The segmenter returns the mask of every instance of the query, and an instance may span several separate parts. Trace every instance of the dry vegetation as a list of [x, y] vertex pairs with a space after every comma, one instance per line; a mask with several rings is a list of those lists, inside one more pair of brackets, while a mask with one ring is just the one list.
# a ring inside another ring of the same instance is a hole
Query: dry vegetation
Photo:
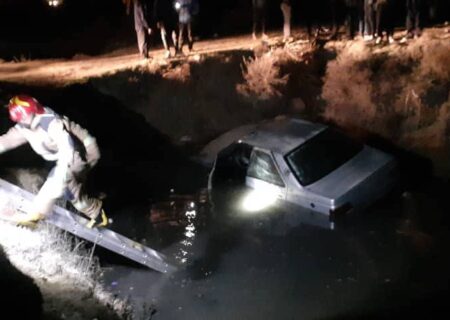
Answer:
[[[93, 249], [87, 250], [84, 242], [50, 225], [42, 224], [35, 230], [17, 227], [8, 223], [0, 221], [0, 243], [12, 264], [19, 270], [33, 279], [41, 291], [43, 298], [44, 319], [62, 319], [79, 320], [100, 318], [109, 319], [126, 319], [130, 312], [129, 307], [125, 301], [118, 299], [104, 289], [100, 282], [101, 270], [98, 261], [93, 254]], [[20, 185], [30, 191], [36, 191], [42, 181], [40, 176], [25, 170], [19, 170], [15, 174]], [[1, 213], [11, 209], [16, 205], [2, 199], [0, 206]]]
[[257, 100], [265, 100], [276, 97], [281, 95], [279, 88], [287, 84], [288, 79], [288, 75], [281, 76], [280, 72], [279, 61], [279, 56], [271, 53], [273, 52], [269, 52], [258, 57], [243, 58], [242, 72], [245, 82], [236, 86], [237, 91], [246, 97], [253, 98]]
[[373, 48], [361, 42], [351, 42], [342, 48], [336, 59], [329, 62], [324, 80], [322, 96], [327, 105], [324, 112], [325, 118], [345, 127], [357, 127], [380, 135], [392, 141], [396, 141], [400, 146], [416, 151], [433, 159], [440, 173], [445, 174], [449, 173], [442, 159], [436, 159], [447, 153], [450, 100], [450, 42], [435, 38], [426, 32], [423, 37], [404, 46], [397, 44], [381, 48]]

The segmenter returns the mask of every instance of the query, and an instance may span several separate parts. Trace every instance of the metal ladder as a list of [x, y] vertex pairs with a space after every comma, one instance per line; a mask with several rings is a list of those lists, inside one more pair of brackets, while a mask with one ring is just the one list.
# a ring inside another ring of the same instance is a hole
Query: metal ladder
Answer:
[[[106, 228], [94, 228], [90, 229], [86, 227], [88, 220], [81, 216], [71, 212], [58, 206], [54, 206], [53, 212], [45, 221], [57, 227], [73, 234], [79, 237], [98, 245], [157, 271], [168, 274], [176, 271], [177, 267], [163, 254], [119, 234]], [[10, 201], [14, 203], [15, 208], [19, 210], [32, 201], [34, 195], [27, 191], [0, 178], [0, 201]]]

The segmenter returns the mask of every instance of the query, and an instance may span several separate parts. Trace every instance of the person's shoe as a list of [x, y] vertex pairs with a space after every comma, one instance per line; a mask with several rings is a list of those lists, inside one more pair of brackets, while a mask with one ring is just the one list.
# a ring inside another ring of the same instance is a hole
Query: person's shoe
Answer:
[[395, 43], [395, 39], [391, 36], [389, 36], [388, 39], [388, 43], [391, 44]]
[[152, 57], [149, 52], [145, 53], [141, 53], [141, 59], [145, 60], [143, 61], [147, 61], [151, 59], [152, 59]]
[[45, 220], [45, 216], [39, 213], [30, 213], [32, 214], [27, 214], [20, 217], [15, 218], [15, 221], [18, 226], [22, 226], [35, 229], [40, 220]]
[[404, 44], [408, 42], [408, 38], [406, 36], [402, 38], [399, 42], [399, 43]]
[[257, 40], [257, 37], [255, 33], [252, 33], [252, 38], [253, 40]]
[[101, 215], [101, 222], [96, 226], [99, 227], [106, 227], [109, 223], [110, 225], [110, 222], [103, 208], [101, 211], [100, 217]]
[[365, 35], [363, 38], [363, 40], [369, 42], [367, 41], [372, 41], [373, 39], [373, 35]]
[[377, 37], [376, 41], [374, 42], [378, 45], [379, 43], [380, 45], [382, 41], [382, 37]]
[[171, 55], [170, 50], [166, 50], [164, 54], [164, 58], [166, 59], [170, 58]]
[[[97, 218], [92, 218], [86, 225], [87, 228], [91, 229], [95, 227], [105, 227], [110, 224], [110, 222], [104, 210], [105, 209], [101, 209], [99, 216], [95, 217]], [[100, 215], [101, 220], [98, 224], [97, 221], [97, 220]]]

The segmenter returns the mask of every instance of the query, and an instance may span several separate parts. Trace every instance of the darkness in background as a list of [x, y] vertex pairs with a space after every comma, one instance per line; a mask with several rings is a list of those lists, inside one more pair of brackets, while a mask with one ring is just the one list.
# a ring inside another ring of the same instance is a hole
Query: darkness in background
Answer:
[[[50, 8], [45, 0], [2, 0], [0, 4], [0, 58], [8, 60], [14, 58], [70, 57], [76, 54], [95, 54], [107, 52], [118, 48], [136, 44], [132, 14], [127, 16], [121, 0], [64, 0], [64, 4], [58, 8]], [[252, 22], [252, 11], [251, 0], [199, 0], [200, 6], [200, 11], [194, 26], [194, 33], [201, 38], [219, 37], [239, 33], [250, 33]], [[325, 23], [329, 23], [331, 19], [332, 4], [335, 3], [338, 20], [342, 21], [345, 14], [344, 0], [292, 0], [294, 25], [304, 25], [306, 17]], [[450, 1], [444, 0], [424, 0], [425, 5], [433, 3], [436, 9], [431, 14], [435, 16], [430, 20], [430, 10], [424, 10], [424, 24], [442, 22], [449, 19], [450, 9]], [[281, 31], [282, 15], [279, 6], [281, 0], [267, 0], [268, 5], [267, 14], [267, 28]], [[405, 0], [390, 0], [396, 2], [397, 12], [396, 26], [405, 27]], [[159, 46], [159, 38], [154, 39]]]
[[[22, 55], [26, 58], [61, 57], [68, 57], [78, 53], [93, 54], [104, 52], [135, 40], [134, 30], [131, 26], [132, 16], [126, 16], [121, 0], [65, 0], [63, 5], [58, 8], [50, 8], [44, 0], [15, 0], [0, 3], [0, 56], [4, 59], [18, 58]], [[124, 27], [130, 19], [131, 19], [129, 27]]]

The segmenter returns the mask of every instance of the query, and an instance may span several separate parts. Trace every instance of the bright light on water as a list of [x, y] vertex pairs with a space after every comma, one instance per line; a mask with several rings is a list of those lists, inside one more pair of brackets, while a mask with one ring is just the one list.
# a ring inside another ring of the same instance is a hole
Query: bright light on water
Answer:
[[196, 206], [194, 202], [190, 202], [185, 212], [185, 215], [187, 219], [187, 225], [185, 226], [184, 233], [185, 238], [180, 241], [181, 246], [179, 250], [178, 254], [175, 255], [176, 259], [182, 264], [188, 263], [190, 255], [189, 247], [192, 247], [194, 239], [195, 239], [196, 233], [195, 221], [197, 216], [197, 213], [195, 209]]

